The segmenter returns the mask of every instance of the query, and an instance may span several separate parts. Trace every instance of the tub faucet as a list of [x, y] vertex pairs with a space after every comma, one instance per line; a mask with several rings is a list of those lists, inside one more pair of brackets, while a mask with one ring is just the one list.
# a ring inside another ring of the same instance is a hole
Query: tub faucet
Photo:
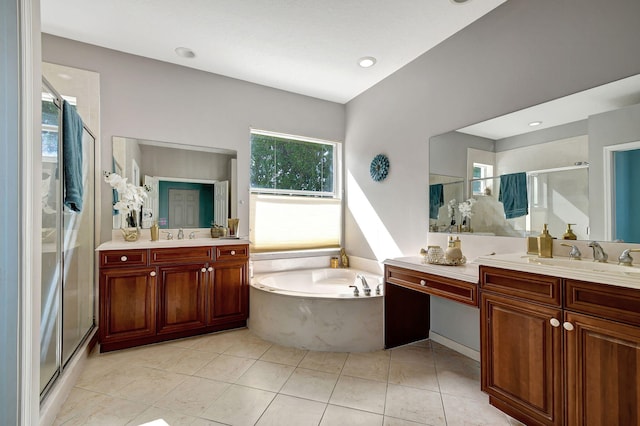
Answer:
[[357, 279], [360, 279], [362, 284], [363, 289], [366, 297], [371, 295], [371, 290], [364, 276], [365, 275], [359, 274], [357, 275]]
[[352, 285], [348, 286], [351, 288], [354, 288], [353, 295], [357, 297], [359, 296], [359, 291], [357, 287], [358, 286]]
[[589, 248], [590, 246], [593, 250], [593, 255], [594, 261], [600, 262], [602, 263], [606, 263], [608, 259], [608, 255], [604, 252], [604, 250], [600, 245], [599, 243], [595, 241], [591, 241], [588, 245]]

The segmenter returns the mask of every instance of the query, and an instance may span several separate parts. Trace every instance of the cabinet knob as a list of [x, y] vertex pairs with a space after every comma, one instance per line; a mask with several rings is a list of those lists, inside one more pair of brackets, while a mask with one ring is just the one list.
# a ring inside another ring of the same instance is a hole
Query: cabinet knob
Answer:
[[426, 286], [426, 281], [424, 280], [420, 280], [420, 285], [422, 286]]
[[126, 262], [128, 260], [127, 256], [124, 255], [120, 257], [121, 261]]
[[154, 277], [156, 276], [156, 272], [155, 271], [151, 271], [150, 274], [150, 276]]
[[550, 324], [554, 327], [558, 327], [560, 326], [560, 322], [559, 320], [555, 318], [551, 318], [550, 320]]
[[203, 271], [203, 273], [207, 271], [207, 270], [204, 266], [201, 270], [202, 273]]
[[235, 250], [231, 250], [230, 254], [233, 255], [237, 254], [236, 253], [236, 251]]
[[207, 268], [207, 271], [212, 272], [214, 268], [210, 266], [210, 267]]
[[564, 322], [563, 325], [564, 329], [568, 331], [573, 331], [574, 329], [574, 327], [572, 323], [568, 322]]

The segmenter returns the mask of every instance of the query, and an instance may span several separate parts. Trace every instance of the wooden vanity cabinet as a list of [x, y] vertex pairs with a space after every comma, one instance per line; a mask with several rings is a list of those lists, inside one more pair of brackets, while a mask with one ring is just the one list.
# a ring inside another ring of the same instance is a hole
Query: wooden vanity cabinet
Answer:
[[185, 332], [202, 328], [206, 326], [206, 316], [205, 307], [208, 278], [213, 260], [213, 247], [202, 247], [153, 249], [149, 251], [152, 265], [158, 266], [158, 310], [157, 333], [162, 334]]
[[221, 330], [245, 326], [248, 315], [248, 245], [240, 244], [231, 246], [176, 247], [171, 248], [101, 251], [101, 259], [99, 304], [100, 316], [100, 334], [101, 352]]
[[[136, 341], [155, 337], [156, 331], [156, 269], [151, 267], [126, 266], [126, 260], [123, 260], [124, 266], [120, 267], [111, 266], [101, 268], [99, 283], [100, 306], [99, 313], [100, 324], [99, 329], [100, 341], [107, 344], [113, 343], [116, 347], [118, 343]], [[126, 257], [124, 253], [119, 253], [120, 257]]]
[[528, 425], [623, 425], [640, 424], [638, 409], [640, 401], [640, 298], [640, 290], [481, 266], [480, 271], [481, 306], [481, 350], [482, 390], [489, 394], [491, 404]]
[[[554, 317], [560, 325], [562, 313], [560, 305], [544, 304], [523, 300], [496, 292], [481, 291], [481, 316], [480, 320], [481, 332], [481, 389], [489, 395], [491, 404], [526, 424], [556, 425], [562, 423], [562, 329], [553, 326], [549, 320]], [[484, 279], [499, 278], [507, 279], [512, 275], [502, 276], [487, 272]], [[513, 277], [516, 284], [528, 284], [526, 280]], [[507, 280], [499, 280], [511, 293]], [[540, 288], [533, 279], [534, 287]], [[499, 285], [495, 283], [494, 289], [498, 289]], [[546, 283], [553, 286], [560, 283]]]
[[384, 313], [385, 321], [385, 348], [391, 348], [428, 338], [430, 327], [430, 295], [442, 297], [460, 303], [476, 307], [479, 305], [477, 297], [478, 291], [477, 284], [469, 282], [397, 266], [385, 265]]

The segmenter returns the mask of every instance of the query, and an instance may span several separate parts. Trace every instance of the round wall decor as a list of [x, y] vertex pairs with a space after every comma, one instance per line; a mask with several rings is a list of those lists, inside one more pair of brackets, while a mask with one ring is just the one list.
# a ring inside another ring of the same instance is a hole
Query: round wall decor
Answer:
[[370, 172], [371, 176], [374, 181], [382, 181], [387, 177], [389, 168], [389, 161], [387, 157], [382, 154], [377, 154], [373, 159], [370, 166]]

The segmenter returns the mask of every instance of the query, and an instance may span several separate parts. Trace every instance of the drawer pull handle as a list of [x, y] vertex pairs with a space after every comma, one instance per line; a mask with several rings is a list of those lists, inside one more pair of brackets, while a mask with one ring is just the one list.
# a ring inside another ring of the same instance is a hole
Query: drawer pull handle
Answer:
[[151, 277], [155, 277], [156, 276], [156, 272], [155, 271], [151, 271], [150, 274]]
[[563, 325], [564, 329], [568, 331], [573, 331], [574, 329], [574, 327], [572, 323], [568, 322], [564, 322]]
[[123, 256], [122, 255], [120, 259], [122, 262], [126, 262], [128, 259], [128, 257], [124, 255]]
[[231, 250], [230, 254], [233, 255], [237, 254], [236, 253], [235, 250]]
[[212, 272], [214, 268], [210, 266], [210, 267], [207, 268], [207, 271]]
[[551, 318], [550, 320], [550, 324], [554, 327], [558, 327], [560, 326], [560, 322], [559, 320], [555, 318]]
[[202, 273], [203, 271], [203, 273], [207, 271], [207, 270], [204, 266], [201, 270]]
[[422, 286], [426, 286], [426, 281], [424, 280], [420, 280], [420, 285]]

